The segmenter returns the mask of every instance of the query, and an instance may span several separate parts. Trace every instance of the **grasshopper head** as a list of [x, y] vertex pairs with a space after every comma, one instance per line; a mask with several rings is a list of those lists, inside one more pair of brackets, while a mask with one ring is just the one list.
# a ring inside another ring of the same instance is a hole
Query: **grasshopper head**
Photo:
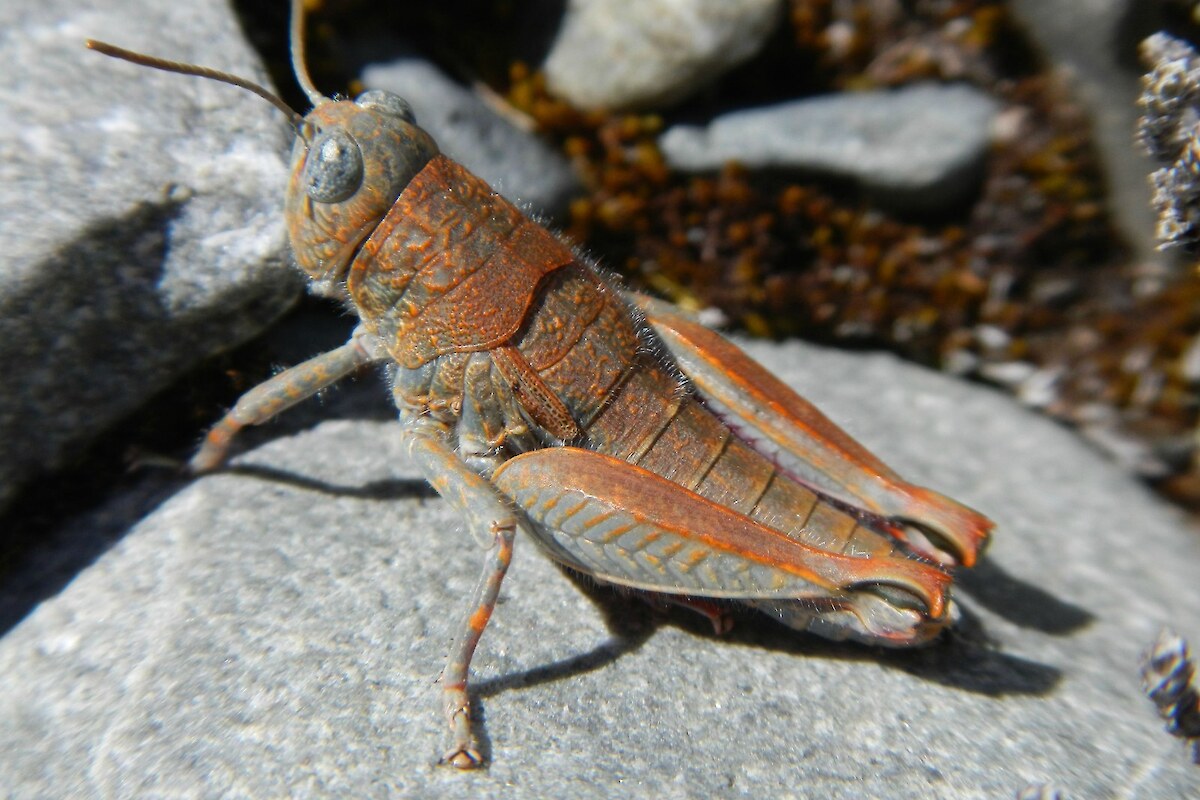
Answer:
[[375, 90], [363, 93], [353, 101], [322, 101], [302, 121], [292, 155], [292, 172], [285, 203], [289, 237], [297, 263], [316, 283], [333, 284], [343, 279], [360, 245], [381, 221], [409, 182], [439, 150], [431, 137], [415, 124], [409, 104], [394, 94]]
[[415, 124], [411, 106], [397, 95], [377, 90], [364, 92], [355, 101], [333, 101], [315, 89], [304, 65], [303, 0], [292, 0], [291, 46], [293, 66], [298, 82], [314, 106], [303, 118], [270, 90], [243, 78], [211, 68], [145, 55], [103, 42], [88, 39], [87, 46], [106, 55], [161, 70], [206, 78], [244, 88], [273, 104], [296, 123], [298, 135], [293, 153], [293, 169], [285, 204], [291, 245], [298, 265], [319, 285], [334, 285], [344, 277], [359, 246], [383, 218], [409, 182], [439, 150], [431, 137]]

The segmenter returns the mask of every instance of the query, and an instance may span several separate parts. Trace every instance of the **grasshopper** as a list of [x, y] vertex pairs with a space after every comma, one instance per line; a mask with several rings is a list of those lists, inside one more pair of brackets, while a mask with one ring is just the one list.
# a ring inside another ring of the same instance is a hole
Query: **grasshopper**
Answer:
[[216, 70], [146, 56], [90, 40], [90, 48], [146, 66], [230, 82], [268, 99], [292, 118], [297, 131], [284, 213], [295, 261], [315, 285], [342, 296], [360, 321], [347, 344], [286, 370], [249, 392], [211, 430], [189, 465], [198, 474], [220, 466], [240, 428], [261, 423], [369, 363], [386, 368], [409, 455], [435, 490], [460, 513], [485, 555], [483, 573], [442, 675], [445, 715], [454, 741], [440, 761], [464, 769], [482, 765], [471, 727], [468, 667], [495, 605], [520, 529], [561, 565], [606, 583], [669, 599], [720, 619], [721, 600], [751, 606], [798, 630], [898, 648], [928, 642], [953, 620], [950, 567], [973, 565], [993, 526], [987, 518], [935, 492], [908, 483], [737, 347], [664, 303], [619, 289], [610, 278], [456, 162], [444, 157], [401, 97], [377, 89], [337, 102], [316, 91], [304, 67], [303, 2], [292, 0], [291, 46], [294, 73], [314, 107], [303, 117], [262, 87]]

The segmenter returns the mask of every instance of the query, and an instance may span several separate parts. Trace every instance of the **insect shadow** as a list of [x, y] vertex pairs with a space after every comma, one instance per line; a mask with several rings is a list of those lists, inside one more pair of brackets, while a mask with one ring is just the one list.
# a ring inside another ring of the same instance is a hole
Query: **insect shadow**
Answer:
[[[605, 585], [565, 568], [563, 575], [590, 599], [603, 618], [611, 636], [591, 649], [544, 665], [479, 681], [473, 688], [477, 717], [482, 718], [482, 700], [513, 690], [566, 680], [603, 668], [640, 649], [661, 626], [675, 626], [712, 639], [719, 645], [751, 647], [793, 654], [800, 659], [817, 658], [880, 663], [941, 685], [990, 696], [1048, 694], [1060, 683], [1062, 672], [1057, 668], [1001, 651], [989, 638], [980, 617], [960, 603], [961, 618], [950, 631], [929, 647], [901, 650], [867, 647], [798, 634], [763, 614], [730, 606], [736, 621], [731, 632], [716, 635], [705, 618], [683, 608], [664, 608], [645, 602], [640, 593]], [[972, 600], [1021, 626], [1064, 636], [1086, 625], [1093, 617], [1083, 610], [1009, 575], [986, 556], [965, 585]], [[220, 472], [280, 483], [333, 496], [391, 500], [415, 497], [433, 499], [438, 496], [423, 480], [399, 479], [376, 481], [357, 486], [337, 485], [288, 471], [259, 465], [233, 465]]]
[[731, 632], [716, 635], [705, 618], [685, 609], [646, 603], [640, 593], [600, 584], [586, 576], [564, 568], [562, 574], [590, 599], [602, 615], [610, 637], [586, 651], [525, 670], [477, 681], [472, 689], [472, 711], [479, 750], [486, 758], [491, 756], [491, 741], [487, 731], [486, 700], [506, 692], [575, 678], [606, 667], [642, 648], [661, 626], [684, 628], [695, 635], [712, 638], [715, 646], [737, 646], [771, 650], [796, 656], [796, 669], [802, 670], [806, 659], [830, 659], [877, 663], [941, 685], [992, 697], [1011, 695], [1047, 695], [1062, 681], [1061, 669], [999, 651], [988, 639], [978, 616], [962, 608], [962, 618], [932, 646], [911, 650], [890, 650], [836, 642], [798, 633], [757, 612], [732, 610], [737, 619]]
[[[601, 584], [564, 567], [562, 574], [590, 599], [603, 618], [611, 637], [589, 650], [547, 664], [477, 682], [472, 691], [477, 721], [483, 720], [482, 700], [513, 690], [574, 678], [605, 667], [642, 647], [660, 626], [676, 626], [724, 645], [752, 647], [793, 654], [799, 659], [817, 658], [880, 663], [935, 683], [988, 696], [1043, 695], [1052, 692], [1063, 676], [1058, 668], [1004, 652], [991, 640], [980, 617], [960, 602], [961, 616], [954, 627], [929, 647], [899, 650], [867, 647], [802, 635], [762, 614], [730, 605], [735, 621], [732, 631], [717, 635], [704, 617], [682, 608], [665, 608], [645, 602], [641, 593]], [[985, 556], [973, 569], [956, 576], [973, 601], [1017, 625], [1056, 635], [1067, 635], [1087, 625], [1094, 617], [1084, 610], [1016, 578]], [[256, 465], [237, 465], [224, 468], [221, 472], [277, 482], [329, 495], [387, 500], [417, 497], [433, 499], [438, 495], [421, 479], [400, 479], [377, 481], [357, 486], [335, 485], [285, 470]]]
[[1022, 628], [1029, 628], [1051, 635], [1062, 636], [1075, 632], [1094, 621], [1095, 616], [1083, 608], [1056, 597], [1045, 589], [1010, 575], [992, 559], [985, 555], [973, 568], [956, 576], [956, 583], [960, 590], [993, 613]]
[[439, 497], [425, 480], [400, 478], [368, 482], [360, 486], [335, 485], [285, 470], [260, 465], [238, 464], [218, 470], [214, 473], [254, 478], [332, 496], [386, 501], [411, 498], [433, 499]]
[[590, 650], [548, 664], [478, 682], [473, 693], [479, 700], [511, 690], [568, 679], [602, 668], [641, 648], [661, 626], [679, 627], [723, 645], [751, 647], [796, 655], [801, 670], [803, 659], [813, 658], [880, 663], [935, 683], [988, 696], [1049, 694], [1060, 683], [1063, 672], [1055, 667], [1003, 652], [989, 639], [978, 616], [965, 607], [957, 624], [928, 648], [894, 650], [837, 642], [800, 634], [760, 613], [731, 607], [736, 620], [731, 632], [716, 635], [704, 617], [682, 608], [666, 608], [645, 602], [639, 593], [601, 584], [564, 568], [563, 573], [595, 604], [612, 636]]
[[476, 681], [471, 688], [472, 713], [478, 747], [485, 758], [491, 758], [491, 741], [488, 731], [485, 700], [506, 692], [571, 679], [604, 668], [637, 651], [651, 638], [660, 625], [650, 607], [614, 589], [597, 585], [593, 580], [563, 567], [563, 574], [578, 586], [603, 615], [610, 637], [588, 650], [536, 667]]

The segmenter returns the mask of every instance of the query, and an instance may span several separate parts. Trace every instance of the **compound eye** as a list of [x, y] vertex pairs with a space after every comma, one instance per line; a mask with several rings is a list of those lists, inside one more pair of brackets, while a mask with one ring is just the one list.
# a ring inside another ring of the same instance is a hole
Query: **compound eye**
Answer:
[[307, 193], [314, 201], [325, 203], [337, 203], [350, 197], [358, 190], [363, 178], [363, 157], [357, 144], [349, 134], [339, 129], [318, 136], [311, 147], [304, 171], [303, 178]]
[[374, 89], [362, 93], [355, 99], [355, 103], [361, 107], [375, 110], [389, 115], [398, 117], [411, 124], [415, 124], [415, 115], [411, 106], [407, 101], [398, 95], [384, 90]]

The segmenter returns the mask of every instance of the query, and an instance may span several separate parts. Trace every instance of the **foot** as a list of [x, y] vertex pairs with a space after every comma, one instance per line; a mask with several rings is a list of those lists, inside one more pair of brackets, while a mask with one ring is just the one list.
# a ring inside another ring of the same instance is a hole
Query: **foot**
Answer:
[[456, 746], [444, 754], [439, 761], [439, 765], [447, 765], [462, 770], [476, 769], [483, 766], [483, 759], [479, 752], [473, 747]]

